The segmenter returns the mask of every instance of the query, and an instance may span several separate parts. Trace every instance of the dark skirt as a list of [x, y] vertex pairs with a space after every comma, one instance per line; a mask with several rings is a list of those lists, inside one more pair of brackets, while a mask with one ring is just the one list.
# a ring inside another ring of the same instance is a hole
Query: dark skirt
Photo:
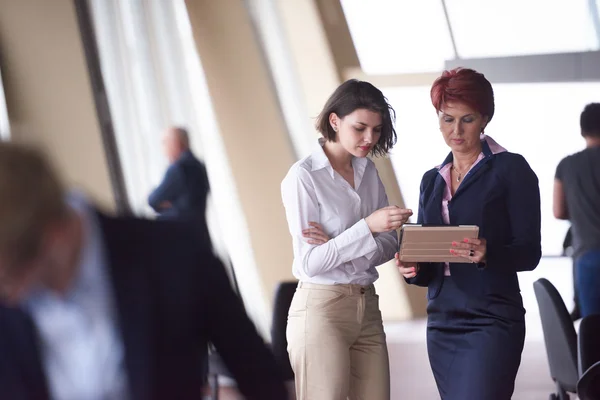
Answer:
[[429, 301], [428, 308], [427, 340], [429, 359], [440, 395], [443, 400], [507, 400], [511, 398], [524, 344], [525, 332], [524, 310], [520, 293], [492, 294], [479, 297], [469, 296], [456, 287], [452, 277], [445, 277], [440, 293], [436, 298]]

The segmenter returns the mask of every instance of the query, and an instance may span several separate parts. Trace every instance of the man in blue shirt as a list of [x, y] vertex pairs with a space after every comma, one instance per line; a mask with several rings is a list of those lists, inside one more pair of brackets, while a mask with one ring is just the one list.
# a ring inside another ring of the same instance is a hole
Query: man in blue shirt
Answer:
[[40, 152], [18, 145], [0, 142], [0, 386], [3, 398], [31, 400], [128, 400], [191, 399], [200, 397], [203, 380], [202, 365], [207, 356], [207, 342], [213, 343], [236, 381], [241, 392], [249, 399], [286, 399], [287, 394], [275, 360], [246, 314], [240, 300], [233, 291], [223, 267], [213, 254], [206, 233], [182, 221], [156, 221], [132, 218], [109, 217], [95, 209], [82, 196], [72, 196], [67, 202], [63, 186]]

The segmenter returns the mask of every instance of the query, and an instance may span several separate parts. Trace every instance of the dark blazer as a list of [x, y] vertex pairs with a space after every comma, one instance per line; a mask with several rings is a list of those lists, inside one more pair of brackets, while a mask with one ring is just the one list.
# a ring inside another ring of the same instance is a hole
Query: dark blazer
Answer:
[[[207, 173], [204, 164], [195, 157], [192, 152], [188, 150], [183, 153], [178, 160], [173, 163], [168, 169], [160, 185], [149, 195], [148, 202], [151, 207], [163, 218], [186, 218], [188, 219], [198, 217], [203, 220], [205, 217], [207, 197], [210, 189]], [[161, 208], [162, 202], [170, 202], [172, 207], [166, 208]]]
[[[107, 255], [107, 260], [117, 304], [117, 320], [125, 350], [125, 366], [132, 400], [151, 400], [200, 399], [203, 379], [202, 372], [207, 355], [207, 341], [212, 342], [234, 376], [242, 393], [249, 399], [286, 399], [287, 395], [276, 362], [246, 314], [241, 302], [232, 289], [225, 271], [220, 263], [213, 255], [204, 231], [176, 221], [152, 221], [130, 218], [113, 218], [98, 215]], [[16, 400], [41, 400], [50, 399], [35, 328], [29, 315], [20, 309], [0, 306], [0, 387], [3, 399]]]
[[[475, 266], [471, 264], [450, 263], [451, 274], [458, 287], [465, 292], [476, 295], [520, 291], [516, 272], [536, 269], [541, 257], [541, 223], [540, 196], [537, 177], [526, 161], [521, 155], [505, 152], [493, 154], [486, 141], [482, 141], [483, 158], [465, 177], [449, 204], [450, 224], [455, 225], [478, 225], [480, 229], [480, 237], [487, 239], [487, 264], [483, 266]], [[418, 218], [418, 224], [444, 225], [441, 211], [443, 194], [446, 184], [437, 167], [425, 172], [421, 182]], [[428, 297], [433, 298], [438, 295], [443, 279], [443, 263], [432, 263], [428, 265], [421, 265], [417, 276], [406, 281], [421, 286], [429, 286]], [[451, 152], [441, 166], [453, 161]]]

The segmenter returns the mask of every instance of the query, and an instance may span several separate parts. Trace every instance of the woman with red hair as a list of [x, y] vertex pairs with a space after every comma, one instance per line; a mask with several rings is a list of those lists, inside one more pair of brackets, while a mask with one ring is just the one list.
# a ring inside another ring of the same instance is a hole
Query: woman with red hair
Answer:
[[524, 344], [525, 332], [524, 310], [516, 272], [535, 270], [541, 256], [540, 213], [540, 197], [537, 177], [522, 155], [509, 152], [483, 132], [494, 115], [494, 96], [491, 84], [482, 74], [470, 69], [460, 68], [444, 72], [434, 83], [431, 90], [431, 99], [437, 113], [443, 138], [451, 151], [441, 165], [426, 172], [421, 181], [418, 223], [438, 225], [478, 225], [480, 237], [453, 243], [449, 254], [469, 259], [472, 263], [401, 263], [396, 254], [396, 263], [408, 283], [428, 287], [428, 307], [427, 342], [430, 362], [441, 397], [445, 400], [507, 400], [511, 398]]

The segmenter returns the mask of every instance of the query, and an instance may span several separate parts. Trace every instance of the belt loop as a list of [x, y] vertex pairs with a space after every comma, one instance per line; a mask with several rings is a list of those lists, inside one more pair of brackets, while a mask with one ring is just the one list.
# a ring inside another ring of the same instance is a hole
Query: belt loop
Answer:
[[302, 288], [303, 284], [303, 282], [301, 281], [299, 281], [297, 287], [298, 288]]

